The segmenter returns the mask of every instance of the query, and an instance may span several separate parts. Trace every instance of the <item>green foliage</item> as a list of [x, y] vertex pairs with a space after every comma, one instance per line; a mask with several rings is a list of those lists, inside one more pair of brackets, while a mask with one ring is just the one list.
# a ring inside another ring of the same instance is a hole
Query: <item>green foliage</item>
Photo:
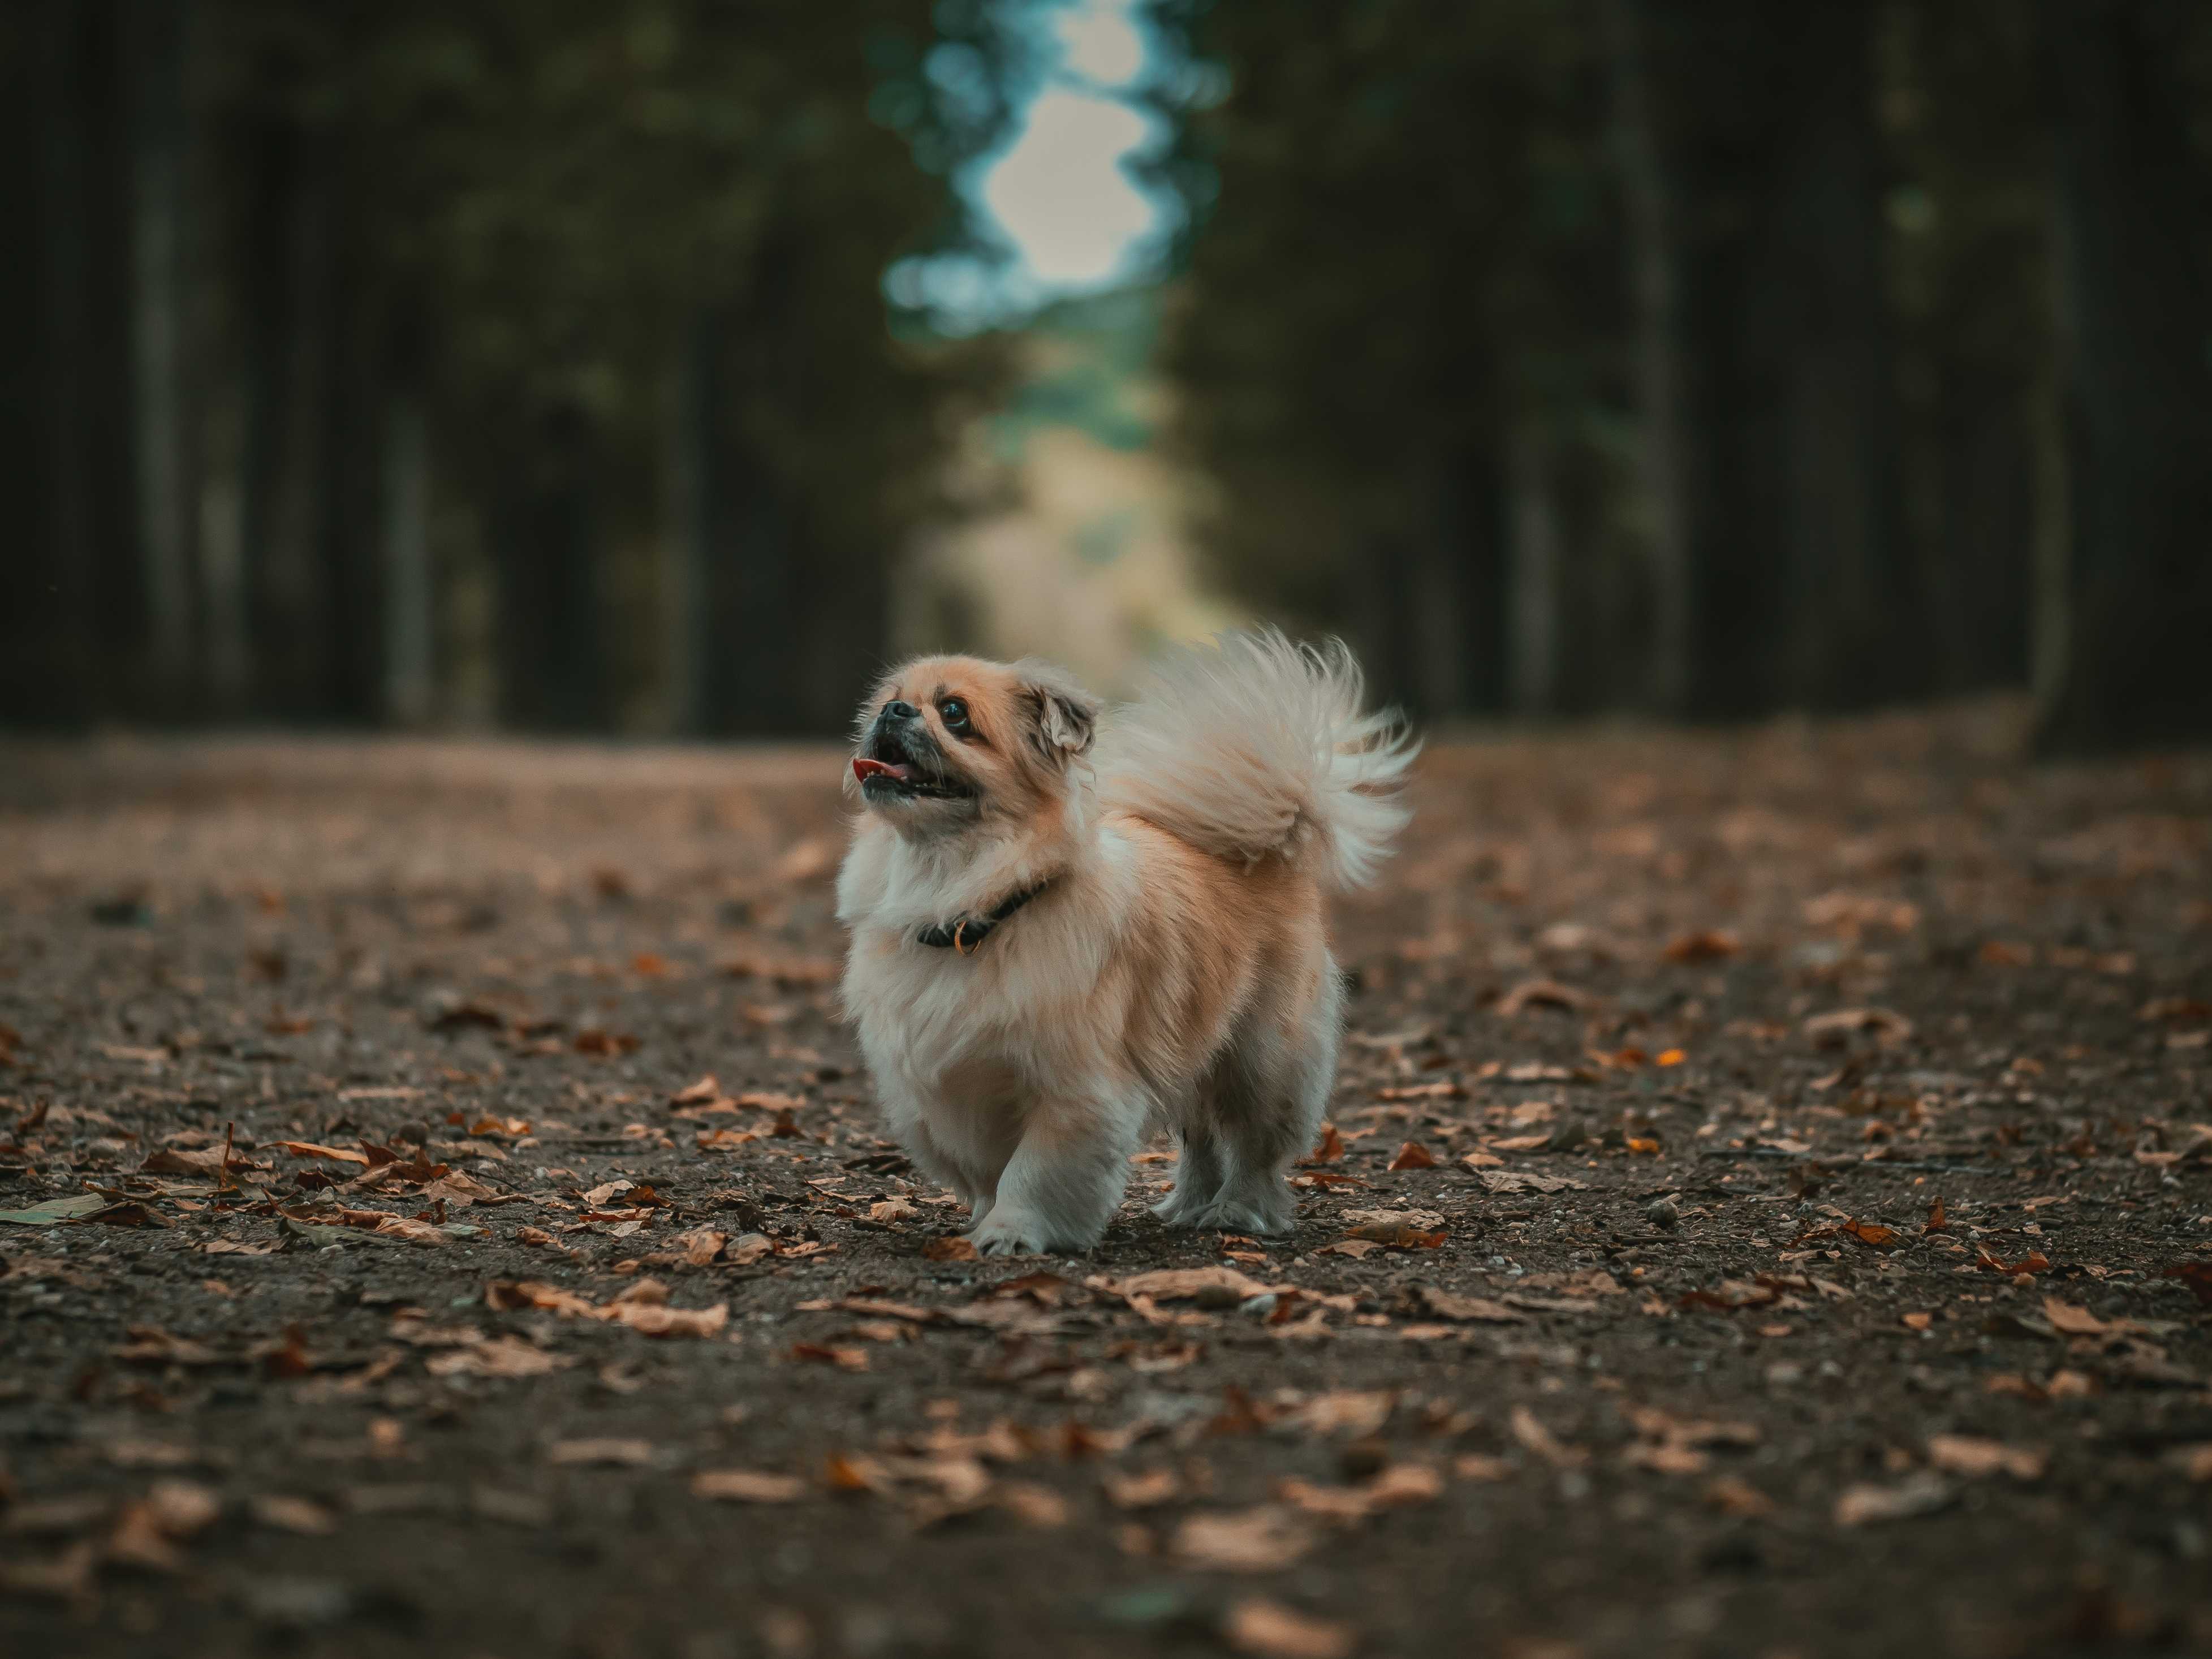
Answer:
[[1474, 6], [1413, 0], [1300, 9], [1158, 0], [1153, 18], [1190, 64], [1158, 92], [1181, 125], [1182, 143], [1158, 169], [1192, 209], [1167, 350], [1187, 452], [1219, 483], [1224, 509], [1208, 527], [1208, 544], [1230, 581], [1272, 605], [1323, 621], [1356, 612], [1377, 541], [1428, 535], [1437, 477], [1526, 414], [1576, 423], [1614, 395], [1619, 279], [1609, 260], [1601, 62], [1588, 7], [1528, 0]]

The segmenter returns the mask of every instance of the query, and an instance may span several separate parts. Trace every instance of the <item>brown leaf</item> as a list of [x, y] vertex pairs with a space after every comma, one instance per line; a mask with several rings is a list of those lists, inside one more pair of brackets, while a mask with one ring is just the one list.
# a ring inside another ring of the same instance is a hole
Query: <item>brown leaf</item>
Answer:
[[1736, 936], [1725, 931], [1707, 929], [1678, 935], [1663, 948], [1662, 954], [1664, 959], [1671, 963], [1687, 964], [1706, 963], [1730, 957], [1741, 952], [1743, 945]]
[[1101, 1485], [1109, 1503], [1118, 1509], [1135, 1510], [1153, 1508], [1175, 1501], [1182, 1494], [1182, 1480], [1173, 1469], [1165, 1468], [1125, 1474], [1109, 1467], [1101, 1471]]
[[1778, 1300], [1778, 1292], [1770, 1285], [1724, 1279], [1717, 1291], [1693, 1290], [1682, 1295], [1676, 1304], [1684, 1310], [1702, 1309], [1717, 1311], [1732, 1311], [1769, 1304]]
[[1335, 1390], [1310, 1398], [1281, 1420], [1283, 1424], [1319, 1436], [1357, 1440], [1369, 1438], [1378, 1433], [1388, 1420], [1399, 1398], [1396, 1390]]
[[695, 1496], [707, 1499], [764, 1504], [785, 1504], [797, 1501], [806, 1494], [806, 1483], [797, 1476], [743, 1469], [700, 1470], [692, 1479], [690, 1488]]
[[937, 1261], [978, 1260], [979, 1253], [973, 1243], [966, 1237], [958, 1236], [945, 1236], [932, 1239], [924, 1244], [921, 1253], [925, 1259]]
[[832, 1364], [841, 1369], [854, 1372], [866, 1371], [870, 1366], [870, 1359], [866, 1349], [849, 1346], [841, 1346], [798, 1341], [790, 1349], [790, 1358], [798, 1361]]
[[993, 1494], [994, 1502], [1028, 1526], [1041, 1529], [1056, 1529], [1066, 1526], [1071, 1516], [1066, 1499], [1051, 1487], [1036, 1482], [1011, 1480], [999, 1483]]
[[1322, 1139], [1314, 1149], [1300, 1161], [1301, 1167], [1311, 1167], [1340, 1161], [1346, 1155], [1346, 1146], [1334, 1123], [1324, 1121], [1321, 1127]]
[[498, 1378], [516, 1378], [537, 1376], [571, 1366], [577, 1362], [566, 1356], [543, 1350], [518, 1337], [507, 1335], [437, 1353], [425, 1362], [424, 1370], [434, 1376], [470, 1376]]
[[1476, 1177], [1486, 1189], [1493, 1193], [1512, 1194], [1586, 1189], [1586, 1182], [1570, 1177], [1524, 1171], [1477, 1170]]
[[1853, 1485], [1839, 1496], [1832, 1510], [1835, 1525], [1849, 1528], [1895, 1522], [1929, 1515], [1948, 1506], [1956, 1498], [1955, 1490], [1937, 1475], [1923, 1470], [1890, 1487], [1872, 1484]]
[[1762, 1492], [1745, 1480], [1735, 1476], [1721, 1475], [1707, 1483], [1703, 1491], [1704, 1499], [1708, 1505], [1726, 1515], [1747, 1518], [1756, 1518], [1771, 1513], [1775, 1506]]
[[555, 1442], [547, 1448], [547, 1462], [557, 1465], [611, 1466], [641, 1467], [652, 1464], [656, 1450], [652, 1443], [642, 1439], [599, 1437]]
[[601, 1316], [611, 1319], [642, 1335], [655, 1338], [705, 1338], [719, 1334], [726, 1325], [728, 1315], [727, 1303], [718, 1303], [704, 1309], [679, 1309], [655, 1304], [624, 1303], [618, 1301], [609, 1305]]
[[1430, 1316], [1458, 1322], [1508, 1323], [1526, 1322], [1526, 1316], [1498, 1302], [1449, 1292], [1430, 1286], [1418, 1285], [1412, 1288], [1408, 1295], [1419, 1311]]
[[1243, 1510], [1208, 1512], [1189, 1516], [1178, 1527], [1170, 1548], [1184, 1565], [1201, 1570], [1255, 1573], [1274, 1571], [1291, 1565], [1310, 1552], [1318, 1540], [1310, 1527], [1291, 1510], [1279, 1505], [1263, 1505]]
[[1932, 1202], [1923, 1231], [1924, 1235], [1944, 1231], [1948, 1226], [1948, 1217], [1943, 1200], [1939, 1194]]
[[180, 1570], [184, 1561], [173, 1547], [175, 1542], [190, 1540], [213, 1524], [222, 1512], [221, 1498], [210, 1488], [191, 1482], [173, 1480], [155, 1482], [144, 1498], [127, 1503], [118, 1515], [106, 1546], [108, 1558], [149, 1571], [168, 1572]]
[[1312, 1254], [1344, 1255], [1356, 1261], [1385, 1249], [1383, 1244], [1372, 1240], [1348, 1237], [1316, 1249]]
[[325, 1535], [337, 1530], [337, 1515], [323, 1505], [305, 1498], [278, 1494], [258, 1494], [248, 1498], [246, 1508], [258, 1524], [275, 1529], [309, 1536]]
[[1802, 1024], [1803, 1034], [1820, 1047], [1843, 1047], [1853, 1034], [1871, 1033], [1883, 1047], [1893, 1047], [1908, 1040], [1914, 1032], [1913, 1022], [1894, 1011], [1876, 1006], [1838, 1010], [1808, 1018]]
[[2125, 1321], [2117, 1327], [2100, 1319], [2085, 1308], [2067, 1303], [2056, 1297], [2047, 1296], [2043, 1300], [2044, 1314], [2054, 1330], [2066, 1335], [2102, 1335], [2118, 1328], [2125, 1328]]
[[438, 1227], [427, 1222], [396, 1215], [386, 1215], [372, 1229], [379, 1236], [394, 1237], [409, 1243], [428, 1246], [444, 1246], [453, 1243], [452, 1237]]
[[1894, 1230], [1882, 1224], [1852, 1219], [1839, 1224], [1838, 1232], [1854, 1237], [1869, 1246], [1880, 1249], [1888, 1249], [1897, 1243], [1899, 1236]]
[[1397, 1153], [1387, 1168], [1392, 1171], [1430, 1169], [1437, 1166], [1437, 1158], [1419, 1141], [1408, 1140], [1402, 1144]]
[[2033, 1482], [2041, 1478], [2048, 1464], [2047, 1450], [2012, 1446], [1993, 1439], [1954, 1435], [1931, 1436], [1927, 1443], [1928, 1460], [1933, 1468], [1969, 1478], [1980, 1478], [2001, 1473], [2020, 1482]]
[[15, 1559], [0, 1560], [0, 1592], [24, 1596], [90, 1604], [101, 1551], [99, 1542], [86, 1539], [70, 1546], [59, 1555], [46, 1560]]
[[1233, 1651], [1259, 1659], [1348, 1659], [1357, 1644], [1356, 1634], [1347, 1624], [1311, 1617], [1271, 1601], [1257, 1597], [1237, 1600], [1223, 1614], [1222, 1638]]
[[367, 1153], [355, 1150], [331, 1146], [311, 1142], [281, 1140], [269, 1144], [276, 1149], [296, 1157], [309, 1158], [366, 1166], [370, 1161]]
[[702, 1226], [676, 1236], [673, 1243], [683, 1249], [686, 1264], [694, 1267], [707, 1267], [720, 1255], [727, 1243], [727, 1236], [721, 1231]]
[[1495, 1011], [1501, 1018], [1514, 1018], [1533, 1006], [1573, 1012], [1595, 1007], [1597, 1000], [1588, 994], [1550, 979], [1537, 979], [1522, 982], [1507, 992], [1495, 1006]]
[[1227, 1267], [1213, 1266], [1196, 1268], [1164, 1269], [1139, 1273], [1120, 1280], [1102, 1280], [1100, 1286], [1124, 1297], [1144, 1297], [1157, 1301], [1194, 1300], [1204, 1305], [1231, 1306], [1259, 1296], [1281, 1293], [1294, 1287], [1283, 1285], [1268, 1285]]
[[1576, 1468], [1588, 1462], [1589, 1452], [1559, 1441], [1526, 1407], [1515, 1407], [1509, 1418], [1509, 1429], [1515, 1440], [1523, 1448], [1559, 1468]]

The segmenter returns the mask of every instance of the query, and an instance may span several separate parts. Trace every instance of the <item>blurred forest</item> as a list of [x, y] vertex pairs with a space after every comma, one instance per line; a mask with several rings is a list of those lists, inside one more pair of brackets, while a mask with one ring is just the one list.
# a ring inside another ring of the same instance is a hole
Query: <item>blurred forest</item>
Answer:
[[1169, 373], [1183, 396], [1183, 441], [1218, 490], [1206, 538], [1228, 579], [1273, 610], [1352, 626], [1413, 708], [1552, 714], [1626, 708], [1692, 719], [1856, 707], [2033, 683], [2048, 748], [2094, 747], [2212, 732], [2212, 679], [2197, 659], [2212, 611], [2212, 7], [2194, 0], [1387, 0], [1319, 9], [1158, 0], [1186, 72], [1159, 89], [1183, 139], [1161, 169], [1194, 204]]
[[992, 393], [997, 346], [893, 337], [880, 283], [894, 257], [964, 237], [951, 170], [998, 137], [1014, 74], [985, 0], [26, 0], [0, 17], [9, 218], [38, 256], [6, 267], [11, 330], [0, 410], [21, 550], [0, 632], [0, 718], [56, 724], [101, 716], [410, 723], [457, 718], [538, 729], [782, 732], [835, 727], [884, 654], [884, 550], [943, 509], [958, 409]]
[[[1187, 505], [1223, 614], [1243, 608], [1348, 635], [1391, 693], [1425, 718], [1629, 710], [1680, 720], [1844, 709], [1991, 689], [2033, 687], [2054, 750], [2166, 741], [2212, 732], [2212, 8], [2200, 0], [1150, 0], [1144, 83], [1131, 95], [1165, 118], [1148, 181], [1180, 204], [1176, 240], [1132, 309], [1156, 465], [1121, 470], [1141, 494], [1127, 539], [1160, 556], [1162, 501]], [[0, 725], [245, 720], [748, 734], [829, 732], [888, 650], [968, 642], [955, 601], [895, 592], [900, 574], [945, 563], [944, 536], [1006, 507], [1019, 477], [990, 462], [1047, 381], [1074, 385], [1055, 340], [1014, 323], [906, 313], [885, 301], [884, 272], [921, 255], [993, 257], [964, 172], [1006, 141], [1035, 71], [1021, 25], [1051, 0], [23, 0], [0, 13], [0, 205], [29, 255], [0, 267], [12, 328], [0, 360], [0, 464], [15, 509], [0, 650]], [[1121, 394], [1082, 381], [1097, 454], [1127, 455], [1096, 415]], [[1024, 543], [1006, 537], [969, 558], [1000, 588]]]

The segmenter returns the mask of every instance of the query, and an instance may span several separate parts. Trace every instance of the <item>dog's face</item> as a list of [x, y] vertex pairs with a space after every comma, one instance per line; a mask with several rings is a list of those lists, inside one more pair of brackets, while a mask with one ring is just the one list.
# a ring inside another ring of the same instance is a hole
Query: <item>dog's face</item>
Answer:
[[981, 823], [1029, 820], [1053, 810], [1065, 796], [1068, 764], [1090, 749], [1099, 710], [1096, 702], [1060, 671], [1036, 663], [1000, 664], [968, 657], [929, 657], [909, 662], [885, 678], [861, 708], [852, 770], [866, 807], [911, 837], [949, 835]]

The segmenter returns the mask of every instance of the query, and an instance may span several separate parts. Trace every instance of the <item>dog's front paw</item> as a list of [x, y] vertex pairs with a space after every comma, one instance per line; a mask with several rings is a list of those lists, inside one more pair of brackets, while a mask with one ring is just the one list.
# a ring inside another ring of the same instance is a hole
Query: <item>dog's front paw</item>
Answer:
[[994, 1207], [966, 1236], [983, 1256], [1045, 1254], [1052, 1241], [1042, 1218], [1014, 1206], [1001, 1205]]

